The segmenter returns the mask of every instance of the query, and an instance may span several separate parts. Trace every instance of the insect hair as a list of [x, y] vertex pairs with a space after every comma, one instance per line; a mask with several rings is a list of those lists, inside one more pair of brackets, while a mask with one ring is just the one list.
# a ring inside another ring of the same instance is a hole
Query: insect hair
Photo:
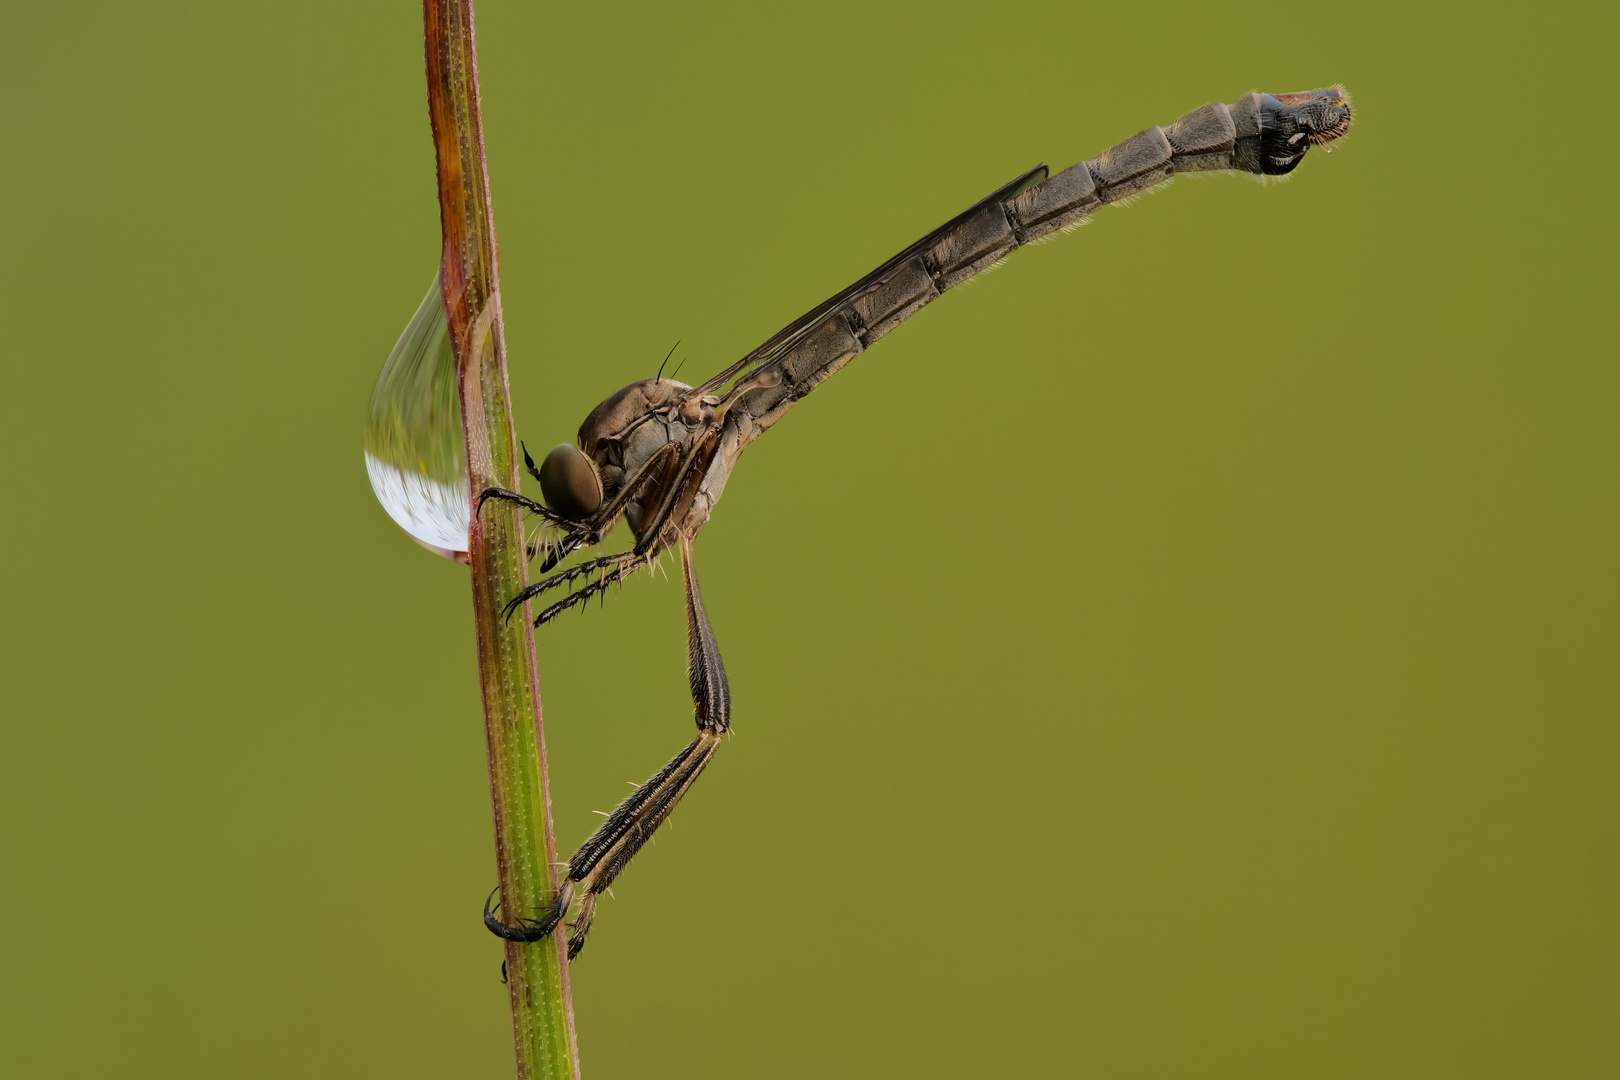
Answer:
[[661, 380], [664, 367], [669, 359], [680, 343], [679, 339], [671, 348], [662, 362], [655, 377], [655, 381]]

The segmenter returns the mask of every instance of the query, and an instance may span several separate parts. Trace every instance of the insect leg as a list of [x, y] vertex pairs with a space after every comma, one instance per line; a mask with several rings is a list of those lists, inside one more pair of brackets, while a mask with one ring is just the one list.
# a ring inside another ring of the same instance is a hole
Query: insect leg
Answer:
[[567, 910], [574, 892], [574, 882], [566, 879], [552, 906], [541, 917], [534, 919], [520, 918], [515, 926], [501, 922], [497, 916], [494, 900], [499, 888], [492, 890], [484, 905], [483, 918], [486, 928], [502, 939], [530, 943], [541, 940], [550, 934]]
[[624, 801], [570, 859], [566, 879], [555, 904], [539, 918], [512, 926], [500, 922], [486, 905], [485, 924], [491, 931], [504, 938], [533, 941], [547, 935], [562, 919], [575, 895], [581, 899], [569, 941], [569, 958], [579, 955], [591, 927], [597, 897], [609, 887], [661, 824], [711, 760], [729, 726], [730, 708], [729, 686], [720, 653], [702, 601], [691, 553], [691, 541], [683, 537], [680, 544], [688, 616], [689, 680], [698, 735], [686, 748]]
[[519, 493], [496, 487], [490, 487], [481, 492], [477, 504], [477, 511], [480, 515], [484, 504], [490, 498], [514, 502], [523, 508], [541, 517], [551, 524], [566, 528], [574, 527], [576, 523], [569, 522], [555, 512]]
[[591, 534], [587, 531], [581, 531], [579, 523], [570, 522], [557, 513], [517, 492], [497, 487], [490, 487], [481, 492], [476, 507], [476, 513], [480, 514], [486, 501], [492, 498], [502, 501], [510, 501], [542, 518], [548, 524], [564, 530], [565, 535], [555, 544], [527, 544], [526, 549], [527, 557], [532, 560], [543, 547], [548, 553], [541, 572], [547, 571], [588, 540]]
[[[556, 544], [547, 546], [547, 554], [540, 567], [541, 574], [548, 572], [584, 544], [587, 538], [586, 534], [575, 534], [563, 538]], [[527, 551], [528, 558], [532, 560], [540, 549], [538, 545], [530, 545]]]
[[646, 482], [661, 475], [676, 462], [680, 449], [677, 443], [667, 443], [657, 449], [633, 474], [626, 478], [617, 491], [592, 517], [591, 531], [593, 535], [601, 536]]
[[636, 559], [635, 551], [627, 551], [585, 561], [527, 586], [503, 607], [503, 617], [509, 618], [512, 613], [525, 602], [542, 593], [568, 583], [585, 574], [617, 566]]
[[690, 508], [719, 446], [721, 430], [716, 426], [705, 431], [694, 444], [690, 452], [680, 466], [674, 483], [669, 485], [655, 513], [643, 523], [643, 529], [634, 549], [650, 558], [668, 545], [669, 539], [665, 534], [666, 526], [673, 522], [678, 526]]
[[534, 620], [535, 627], [543, 625], [565, 611], [581, 604], [606, 590], [609, 586], [617, 584], [651, 563], [656, 554], [640, 555], [634, 552], [625, 552], [608, 559], [624, 559], [619, 567], [545, 608]]

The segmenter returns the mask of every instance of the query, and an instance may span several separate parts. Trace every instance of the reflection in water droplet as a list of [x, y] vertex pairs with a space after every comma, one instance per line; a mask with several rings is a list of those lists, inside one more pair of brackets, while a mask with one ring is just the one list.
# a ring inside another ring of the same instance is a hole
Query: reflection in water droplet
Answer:
[[470, 506], [464, 440], [454, 359], [437, 275], [424, 299], [385, 361], [371, 398], [364, 440], [366, 468], [376, 495], [391, 517], [418, 542], [439, 554], [465, 562]]

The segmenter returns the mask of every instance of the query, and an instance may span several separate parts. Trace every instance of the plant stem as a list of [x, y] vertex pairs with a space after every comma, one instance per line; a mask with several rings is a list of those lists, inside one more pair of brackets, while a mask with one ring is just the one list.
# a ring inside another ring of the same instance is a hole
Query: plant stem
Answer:
[[[456, 356], [471, 494], [496, 486], [516, 490], [519, 485], [499, 296], [498, 257], [479, 105], [472, 0], [424, 0], [425, 55], [443, 234], [442, 291]], [[509, 924], [547, 909], [556, 891], [556, 864], [533, 633], [528, 618], [501, 619], [501, 604], [528, 584], [523, 532], [517, 509], [497, 500], [473, 517], [468, 543], [503, 920]], [[505, 943], [517, 1077], [574, 1080], [579, 1072], [563, 932], [536, 943]]]

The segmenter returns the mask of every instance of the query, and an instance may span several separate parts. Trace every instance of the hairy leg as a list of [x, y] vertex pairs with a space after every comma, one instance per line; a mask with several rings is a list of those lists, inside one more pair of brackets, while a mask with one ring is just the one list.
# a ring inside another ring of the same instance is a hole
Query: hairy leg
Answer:
[[591, 926], [597, 897], [611, 884], [667, 818], [716, 753], [730, 722], [730, 692], [723, 662], [702, 601], [692, 557], [690, 540], [682, 537], [680, 547], [687, 604], [689, 652], [689, 680], [698, 735], [686, 748], [624, 801], [570, 859], [566, 879], [552, 907], [533, 919], [524, 919], [513, 925], [502, 923], [486, 902], [483, 921], [493, 934], [511, 940], [536, 941], [545, 937], [562, 921], [576, 896], [581, 902], [569, 938], [570, 959], [582, 949]]

